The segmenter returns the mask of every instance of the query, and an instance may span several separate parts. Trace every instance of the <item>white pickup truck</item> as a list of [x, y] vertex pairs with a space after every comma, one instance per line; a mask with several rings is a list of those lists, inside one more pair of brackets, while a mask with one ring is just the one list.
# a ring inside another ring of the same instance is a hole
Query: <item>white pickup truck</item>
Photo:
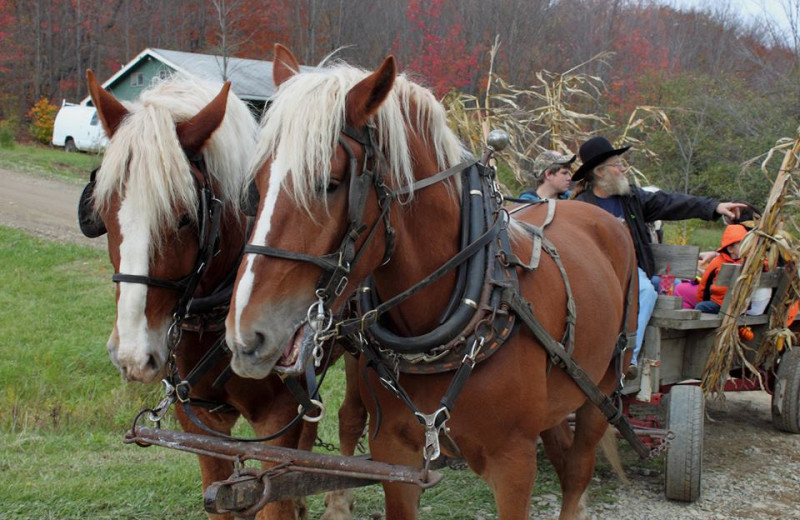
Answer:
[[73, 104], [65, 101], [55, 118], [52, 142], [54, 146], [64, 147], [65, 151], [70, 152], [80, 151], [99, 152], [104, 150], [108, 142], [105, 132], [99, 120], [95, 107]]

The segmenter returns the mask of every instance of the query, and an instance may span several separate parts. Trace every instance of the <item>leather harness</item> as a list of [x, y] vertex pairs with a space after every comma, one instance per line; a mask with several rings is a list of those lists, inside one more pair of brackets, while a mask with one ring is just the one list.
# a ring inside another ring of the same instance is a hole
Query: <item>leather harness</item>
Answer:
[[[574, 341], [575, 306], [565, 269], [555, 247], [544, 235], [544, 228], [522, 223], [522, 228], [532, 237], [533, 249], [531, 261], [523, 264], [512, 252], [507, 228], [510, 218], [496, 183], [494, 169], [473, 160], [455, 166], [407, 187], [393, 190], [386, 185], [382, 168], [385, 162], [375, 142], [373, 127], [368, 125], [361, 129], [343, 128], [342, 133], [362, 145], [364, 156], [362, 172], [357, 171], [357, 157], [341, 137], [339, 143], [348, 155], [350, 168], [348, 228], [338, 249], [329, 255], [317, 256], [265, 246], [246, 245], [245, 252], [311, 263], [323, 269], [315, 293], [318, 300], [309, 310], [309, 322], [315, 310], [323, 321], [334, 322], [333, 330], [318, 339], [322, 341], [345, 338], [357, 348], [377, 374], [382, 384], [405, 403], [425, 428], [425, 464], [439, 457], [441, 440], [457, 453], [457, 448], [447, 435], [446, 422], [457, 398], [476, 363], [494, 353], [513, 332], [517, 319], [528, 327], [548, 354], [550, 363], [563, 369], [583, 392], [644, 458], [651, 453], [638, 438], [621, 410], [597, 386], [571, 357]], [[395, 247], [394, 232], [389, 219], [390, 203], [399, 196], [449, 179], [458, 173], [462, 173], [462, 237], [468, 236], [460, 252], [414, 286], [382, 303], [376, 301], [370, 279], [358, 292], [355, 317], [340, 316], [335, 319], [329, 305], [344, 289], [350, 272], [373, 238], [380, 223], [384, 223], [387, 238], [384, 261], [388, 262]], [[520, 293], [515, 267], [533, 270], [537, 265], [541, 247], [556, 262], [561, 273], [567, 294], [567, 321], [562, 342], [556, 341], [536, 318], [531, 305]], [[415, 294], [454, 269], [458, 269], [456, 290], [438, 328], [422, 336], [409, 338], [397, 336], [379, 322], [380, 318], [389, 309]], [[454, 376], [437, 410], [429, 414], [420, 412], [398, 381], [399, 372], [432, 373], [454, 370]], [[370, 185], [376, 191], [380, 212], [360, 250], [355, 250], [356, 242], [369, 227], [362, 219]], [[631, 339], [626, 333], [628, 304], [633, 296], [630, 283], [616, 351], [618, 357], [630, 345]], [[376, 406], [376, 436], [380, 423], [380, 408]], [[482, 204], [472, 204], [473, 198], [482, 200]], [[551, 206], [548, 223], [555, 209]]]

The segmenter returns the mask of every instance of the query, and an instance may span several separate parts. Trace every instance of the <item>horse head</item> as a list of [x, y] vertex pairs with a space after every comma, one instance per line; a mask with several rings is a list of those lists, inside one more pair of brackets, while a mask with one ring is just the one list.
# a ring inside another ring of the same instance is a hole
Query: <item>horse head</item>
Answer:
[[372, 73], [343, 64], [302, 72], [292, 53], [278, 44], [273, 69], [274, 81], [280, 87], [263, 121], [253, 168], [261, 199], [255, 226], [240, 267], [227, 323], [227, 341], [233, 353], [232, 369], [242, 376], [260, 378], [273, 371], [292, 374], [302, 371], [315, 344], [314, 336], [329, 333], [328, 326], [357, 287], [392, 258], [396, 237], [402, 238], [404, 225], [396, 212], [412, 198], [412, 190], [401, 191], [423, 172], [437, 172], [441, 164], [464, 152], [455, 138], [449, 155], [437, 153], [428, 142], [436, 132], [426, 127], [432, 111], [444, 127], [444, 114], [430, 92], [397, 75], [395, 60], [390, 56]]
[[244, 221], [240, 209], [247, 187], [245, 160], [253, 150], [256, 123], [243, 102], [229, 93], [229, 82], [220, 89], [188, 78], [175, 78], [161, 82], [144, 92], [137, 103], [123, 104], [100, 86], [92, 72], [86, 71], [90, 95], [110, 141], [100, 167], [84, 191], [79, 208], [81, 227], [89, 237], [107, 233], [109, 256], [116, 274], [116, 319], [107, 346], [112, 361], [126, 380], [149, 382], [161, 377], [169, 356], [169, 330], [177, 313], [185, 313], [191, 298], [208, 294], [233, 266], [244, 238]]

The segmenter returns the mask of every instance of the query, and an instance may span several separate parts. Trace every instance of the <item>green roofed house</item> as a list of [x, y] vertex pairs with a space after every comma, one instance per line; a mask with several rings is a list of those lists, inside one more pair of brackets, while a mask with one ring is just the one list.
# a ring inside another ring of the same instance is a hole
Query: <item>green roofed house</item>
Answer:
[[[249, 105], [254, 114], [260, 115], [269, 100], [277, 90], [272, 80], [272, 62], [268, 61], [228, 57], [227, 61], [221, 56], [151, 48], [147, 48], [101, 85], [119, 100], [130, 101], [137, 99], [140, 93], [154, 83], [176, 73], [191, 75], [210, 81], [221, 82], [230, 79], [233, 92]], [[80, 103], [84, 105], [91, 105], [91, 100], [88, 96]], [[304, 70], [310, 70], [314, 67], [300, 66]]]

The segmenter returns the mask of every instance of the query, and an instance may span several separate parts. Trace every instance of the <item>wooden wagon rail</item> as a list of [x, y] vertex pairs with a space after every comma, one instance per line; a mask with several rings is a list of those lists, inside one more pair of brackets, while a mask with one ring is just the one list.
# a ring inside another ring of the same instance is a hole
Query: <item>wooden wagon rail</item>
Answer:
[[[681, 297], [660, 295], [645, 333], [645, 340], [640, 361], [641, 377], [625, 385], [624, 394], [638, 394], [640, 399], [648, 399], [650, 395], [659, 393], [664, 386], [702, 378], [704, 368], [715, 343], [717, 330], [730, 303], [730, 290], [722, 305], [720, 314], [710, 314], [691, 309], [682, 309]], [[692, 279], [696, 276], [699, 248], [692, 246], [654, 244], [653, 249], [656, 266], [656, 274], [665, 274], [669, 266], [669, 273], [679, 278]], [[781, 267], [761, 275], [758, 287], [772, 288], [772, 301], [763, 314], [755, 316], [743, 315], [737, 319], [741, 325], [751, 327], [757, 337], [749, 343], [756, 345], [762, 333], [767, 331], [772, 303], [780, 300], [787, 288], [789, 280]], [[730, 264], [721, 267], [716, 284], [731, 287], [739, 274], [741, 266]]]

